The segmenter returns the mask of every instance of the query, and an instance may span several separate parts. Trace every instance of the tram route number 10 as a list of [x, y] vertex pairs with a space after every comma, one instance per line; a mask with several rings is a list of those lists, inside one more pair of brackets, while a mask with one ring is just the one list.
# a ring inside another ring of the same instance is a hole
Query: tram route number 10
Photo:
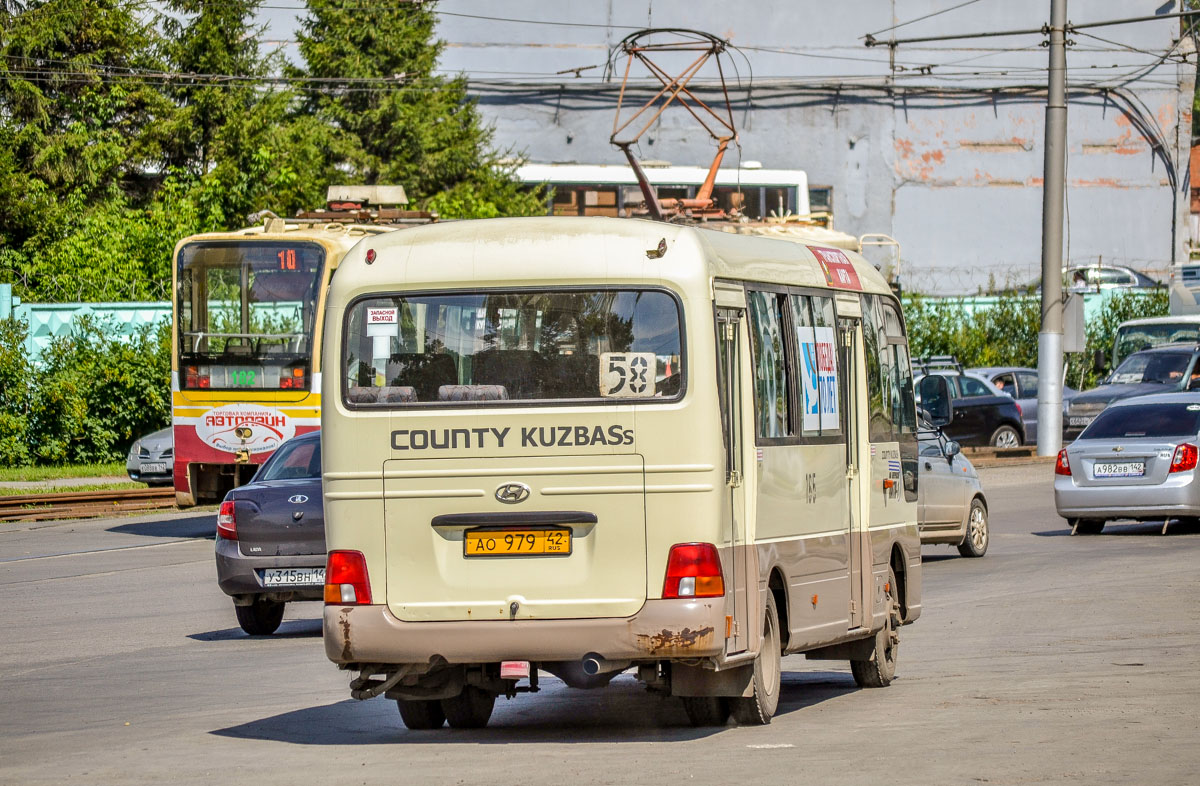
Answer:
[[297, 257], [295, 249], [285, 249], [279, 251], [277, 255], [279, 262], [279, 270], [289, 270], [293, 271], [297, 269]]

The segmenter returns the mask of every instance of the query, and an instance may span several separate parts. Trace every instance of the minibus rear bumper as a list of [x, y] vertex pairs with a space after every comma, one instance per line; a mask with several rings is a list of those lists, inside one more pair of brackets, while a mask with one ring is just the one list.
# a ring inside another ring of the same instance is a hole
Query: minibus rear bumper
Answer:
[[594, 653], [612, 661], [715, 657], [724, 653], [726, 632], [725, 597], [694, 599], [648, 600], [639, 612], [630, 617], [619, 618], [480, 621], [408, 622], [397, 619], [385, 605], [355, 606], [328, 605], [324, 608], [323, 625], [327, 658], [338, 664], [372, 663], [377, 664], [427, 663], [438, 655], [450, 664], [490, 663], [505, 660], [548, 661], [573, 661]]

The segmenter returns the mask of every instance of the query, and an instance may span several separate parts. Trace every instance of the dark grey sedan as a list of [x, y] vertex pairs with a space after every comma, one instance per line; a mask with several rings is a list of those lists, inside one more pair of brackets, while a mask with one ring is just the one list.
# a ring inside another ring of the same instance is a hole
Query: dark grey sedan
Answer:
[[320, 431], [296, 437], [283, 444], [260, 468], [249, 484], [230, 490], [222, 504], [217, 518], [216, 562], [219, 587], [234, 601], [236, 616], [243, 630], [252, 635], [270, 635], [280, 626], [286, 602], [323, 599], [326, 553], [322, 500]]
[[[1036, 444], [1038, 439], [1038, 372], [1035, 368], [1004, 366], [1005, 367], [992, 367], [972, 368], [967, 370], [985, 378], [1004, 393], [1012, 397], [1017, 403], [1021, 411], [1026, 441], [1030, 444]], [[1064, 386], [1061, 391], [1065, 411], [1067, 403], [1079, 393], [1074, 389]]]
[[1070, 401], [1064, 421], [1063, 440], [1073, 440], [1113, 401], [1171, 391], [1182, 391], [1200, 387], [1200, 347], [1193, 343], [1165, 345], [1136, 352], [1127, 357], [1098, 387], [1080, 393]]
[[1200, 437], [1200, 393], [1189, 392], [1148, 395], [1114, 402], [1091, 422], [1074, 443], [1060, 451], [1056, 464], [1054, 490], [1057, 511], [1080, 534], [1098, 534], [1110, 519], [1126, 519], [1162, 521], [1164, 534], [1171, 519], [1200, 517], [1200, 486], [1196, 472]]

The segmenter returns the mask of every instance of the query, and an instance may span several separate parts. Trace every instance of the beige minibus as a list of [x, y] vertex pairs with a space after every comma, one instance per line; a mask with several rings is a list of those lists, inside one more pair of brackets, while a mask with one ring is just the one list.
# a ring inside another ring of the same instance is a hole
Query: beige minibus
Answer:
[[414, 729], [485, 726], [497, 697], [537, 691], [539, 674], [550, 673], [572, 687], [598, 688], [628, 669], [655, 691], [678, 697], [695, 725], [769, 722], [779, 702], [782, 654], [848, 660], [858, 685], [885, 686], [894, 676], [900, 627], [920, 616], [920, 555], [916, 511], [916, 416], [904, 323], [899, 305], [879, 273], [854, 252], [669, 224], [624, 219], [547, 217], [450, 222], [365, 239], [349, 252], [329, 287], [324, 338], [323, 474], [328, 553], [323, 628], [327, 656], [352, 676], [352, 696], [395, 698], [404, 724]]

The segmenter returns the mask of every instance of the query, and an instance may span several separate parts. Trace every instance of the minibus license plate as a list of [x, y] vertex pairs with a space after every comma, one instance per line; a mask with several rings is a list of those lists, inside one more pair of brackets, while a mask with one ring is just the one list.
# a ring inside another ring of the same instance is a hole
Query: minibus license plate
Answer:
[[267, 587], [286, 586], [319, 586], [324, 584], [325, 578], [325, 567], [320, 567], [301, 568], [265, 569], [261, 571], [263, 585]]
[[1070, 426], [1080, 426], [1087, 427], [1094, 419], [1094, 417], [1088, 416], [1073, 416], [1068, 418]]
[[489, 557], [535, 555], [539, 556], [560, 555], [565, 556], [571, 553], [571, 531], [567, 529], [520, 529], [504, 530], [487, 529], [466, 531], [464, 541], [464, 557]]
[[1145, 467], [1144, 462], [1123, 462], [1119, 463], [1095, 463], [1093, 469], [1093, 473], [1096, 478], [1131, 477], [1140, 477], [1144, 475]]

